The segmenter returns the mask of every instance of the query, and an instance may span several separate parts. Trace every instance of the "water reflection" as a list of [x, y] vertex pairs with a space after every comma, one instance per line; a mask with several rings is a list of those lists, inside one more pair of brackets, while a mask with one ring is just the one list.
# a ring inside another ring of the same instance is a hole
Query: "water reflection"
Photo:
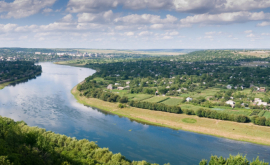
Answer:
[[240, 153], [247, 154], [249, 160], [258, 156], [270, 162], [270, 147], [263, 146], [229, 140], [210, 136], [158, 127], [144, 124], [114, 115], [100, 111], [97, 109], [81, 105], [74, 98], [70, 92], [73, 87], [95, 71], [90, 69], [56, 65], [49, 63], [41, 63], [43, 70], [42, 75], [25, 83], [21, 83], [14, 86], [7, 87], [0, 91], [0, 115], [15, 119], [16, 121], [23, 120], [32, 126], [38, 126], [62, 134], [81, 139], [87, 138], [91, 141], [96, 141], [102, 147], [108, 147], [115, 153], [120, 152], [129, 159], [134, 160], [145, 160], [162, 164], [169, 162], [172, 164], [197, 164], [202, 158], [208, 158], [213, 154], [227, 157], [231, 154], [236, 154]]

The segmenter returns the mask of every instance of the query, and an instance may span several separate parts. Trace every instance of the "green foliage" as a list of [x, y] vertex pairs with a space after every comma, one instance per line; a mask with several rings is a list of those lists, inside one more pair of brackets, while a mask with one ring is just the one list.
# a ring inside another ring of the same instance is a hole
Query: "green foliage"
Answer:
[[30, 61], [0, 61], [0, 83], [6, 82], [13, 81], [17, 79], [27, 78], [31, 78], [35, 76], [38, 73], [42, 71], [42, 67], [39, 65], [34, 65], [34, 62]]
[[118, 106], [118, 108], [122, 108], [120, 109], [127, 107], [125, 105], [120, 103]]
[[137, 102], [132, 100], [132, 101], [129, 102], [129, 104], [131, 107], [135, 107], [145, 109], [153, 110], [157, 111], [161, 111], [173, 113], [178, 113], [176, 114], [182, 113], [182, 111], [180, 107], [178, 106], [170, 106], [160, 103], [143, 102]]
[[249, 162], [245, 156], [239, 155], [234, 156], [230, 155], [230, 157], [226, 159], [226, 158], [215, 156], [211, 156], [211, 158], [208, 164], [207, 164], [207, 160], [203, 160], [198, 164], [200, 165], [269, 165], [269, 163], [265, 163], [264, 161], [260, 161], [259, 158], [259, 157], [255, 160], [253, 162]]
[[243, 115], [229, 114], [225, 112], [220, 111], [222, 112], [212, 110], [208, 110], [200, 109], [196, 111], [196, 115], [199, 117], [203, 117], [222, 120], [236, 121], [234, 122], [246, 123], [250, 121], [250, 120], [247, 116]]

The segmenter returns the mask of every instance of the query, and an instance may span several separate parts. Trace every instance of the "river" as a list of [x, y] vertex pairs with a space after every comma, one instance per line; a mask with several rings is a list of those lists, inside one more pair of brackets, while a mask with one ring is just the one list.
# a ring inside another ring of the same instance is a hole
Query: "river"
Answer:
[[86, 139], [97, 142], [100, 147], [107, 147], [114, 153], [120, 153], [130, 160], [146, 160], [150, 162], [162, 164], [170, 162], [173, 165], [198, 165], [200, 160], [205, 158], [209, 160], [211, 155], [215, 155], [227, 157], [231, 154], [235, 155], [241, 153], [251, 160], [258, 156], [268, 162], [270, 162], [270, 147], [220, 138], [189, 132], [176, 130], [143, 124], [115, 115], [105, 113], [97, 109], [78, 104], [70, 91], [76, 85], [90, 75], [96, 72], [90, 69], [84, 68], [56, 65], [52, 63], [41, 63], [43, 70], [41, 76], [23, 83], [5, 87], [0, 93], [0, 115], [11, 118], [17, 121], [23, 120], [31, 126], [37, 126], [51, 131], [80, 139]]

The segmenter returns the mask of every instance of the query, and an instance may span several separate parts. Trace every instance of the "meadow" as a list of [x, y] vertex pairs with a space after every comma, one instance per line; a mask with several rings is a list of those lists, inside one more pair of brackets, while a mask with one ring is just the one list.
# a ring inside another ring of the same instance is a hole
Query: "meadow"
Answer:
[[158, 96], [154, 97], [144, 100], [145, 102], [158, 103], [162, 102], [170, 98], [168, 97], [161, 96]]

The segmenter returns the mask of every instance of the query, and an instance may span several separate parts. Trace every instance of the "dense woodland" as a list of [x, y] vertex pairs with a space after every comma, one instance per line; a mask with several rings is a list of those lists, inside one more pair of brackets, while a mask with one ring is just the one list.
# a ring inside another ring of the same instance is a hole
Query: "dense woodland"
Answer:
[[2, 82], [13, 81], [18, 79], [25, 78], [29, 77], [30, 78], [34, 76], [42, 71], [42, 69], [40, 65], [35, 65], [34, 62], [26, 61], [0, 61], [0, 83]]

